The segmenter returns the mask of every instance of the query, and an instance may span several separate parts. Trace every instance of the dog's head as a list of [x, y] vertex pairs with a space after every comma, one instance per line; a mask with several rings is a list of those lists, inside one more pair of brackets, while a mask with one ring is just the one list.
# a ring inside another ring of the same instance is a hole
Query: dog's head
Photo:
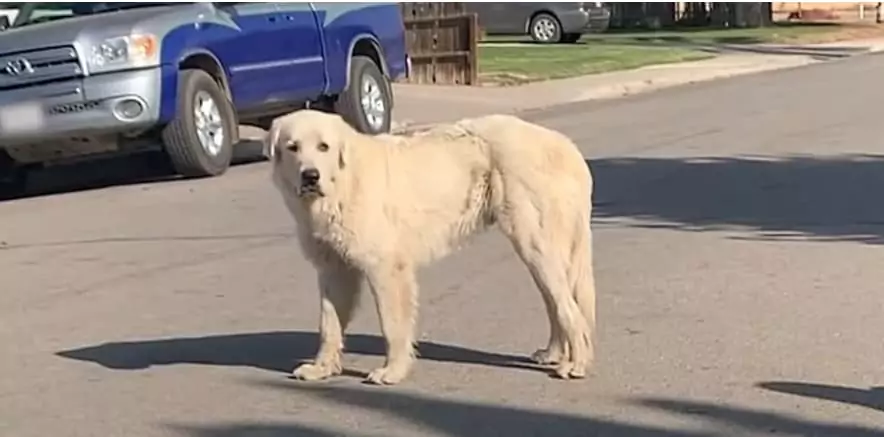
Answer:
[[271, 162], [278, 179], [304, 200], [312, 200], [332, 194], [347, 163], [347, 140], [356, 132], [340, 116], [311, 110], [301, 110], [278, 118], [273, 122], [264, 143], [264, 154]]

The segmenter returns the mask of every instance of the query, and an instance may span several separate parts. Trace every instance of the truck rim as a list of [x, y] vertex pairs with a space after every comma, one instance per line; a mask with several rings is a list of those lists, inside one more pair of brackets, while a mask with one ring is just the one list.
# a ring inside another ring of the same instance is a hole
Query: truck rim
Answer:
[[200, 91], [195, 95], [194, 117], [197, 135], [201, 146], [204, 150], [212, 156], [216, 156], [222, 151], [224, 140], [224, 124], [220, 112], [220, 108], [210, 94], [204, 91]]
[[386, 107], [383, 94], [380, 86], [375, 78], [369, 75], [365, 75], [362, 81], [362, 92], [361, 103], [366, 120], [373, 130], [378, 130], [382, 129], [385, 121], [386, 111]]

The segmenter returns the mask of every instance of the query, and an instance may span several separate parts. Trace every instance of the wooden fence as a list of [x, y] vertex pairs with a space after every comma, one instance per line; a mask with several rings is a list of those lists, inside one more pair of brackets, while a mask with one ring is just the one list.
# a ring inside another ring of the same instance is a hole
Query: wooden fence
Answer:
[[467, 13], [463, 3], [432, 2], [430, 3], [400, 3], [406, 34], [407, 51], [412, 61], [412, 73], [407, 82], [418, 84], [476, 85], [478, 81], [477, 44], [479, 37], [478, 19], [475, 13]]

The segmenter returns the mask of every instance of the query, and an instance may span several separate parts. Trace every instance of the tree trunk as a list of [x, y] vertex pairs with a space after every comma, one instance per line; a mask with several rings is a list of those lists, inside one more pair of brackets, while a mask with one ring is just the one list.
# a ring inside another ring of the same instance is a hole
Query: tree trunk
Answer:
[[728, 2], [715, 2], [712, 7], [711, 21], [713, 26], [728, 28], [753, 28], [766, 26], [772, 24], [772, 6], [770, 2], [748, 2], [744, 3]]
[[686, 4], [685, 12], [683, 20], [683, 24], [691, 26], [704, 26], [709, 24], [709, 11], [705, 2], [691, 2]]
[[711, 3], [710, 20], [710, 24], [715, 27], [721, 27], [723, 28], [730, 27], [731, 20], [730, 13], [731, 6], [736, 3], [716, 2]]
[[735, 12], [736, 18], [735, 23], [735, 27], [746, 28], [752, 28], [763, 27], [771, 24], [772, 20], [772, 10], [770, 3], [762, 2], [749, 2], [745, 3], [736, 3]]

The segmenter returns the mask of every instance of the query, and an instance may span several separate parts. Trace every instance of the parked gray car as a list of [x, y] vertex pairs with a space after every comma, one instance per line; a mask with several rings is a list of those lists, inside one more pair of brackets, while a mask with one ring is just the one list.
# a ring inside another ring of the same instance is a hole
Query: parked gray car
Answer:
[[467, 12], [477, 13], [479, 25], [487, 35], [528, 35], [535, 41], [541, 43], [576, 43], [584, 33], [603, 31], [607, 29], [610, 21], [611, 13], [601, 2], [531, 2], [517, 3], [495, 2], [482, 3], [478, 2], [465, 3]]

